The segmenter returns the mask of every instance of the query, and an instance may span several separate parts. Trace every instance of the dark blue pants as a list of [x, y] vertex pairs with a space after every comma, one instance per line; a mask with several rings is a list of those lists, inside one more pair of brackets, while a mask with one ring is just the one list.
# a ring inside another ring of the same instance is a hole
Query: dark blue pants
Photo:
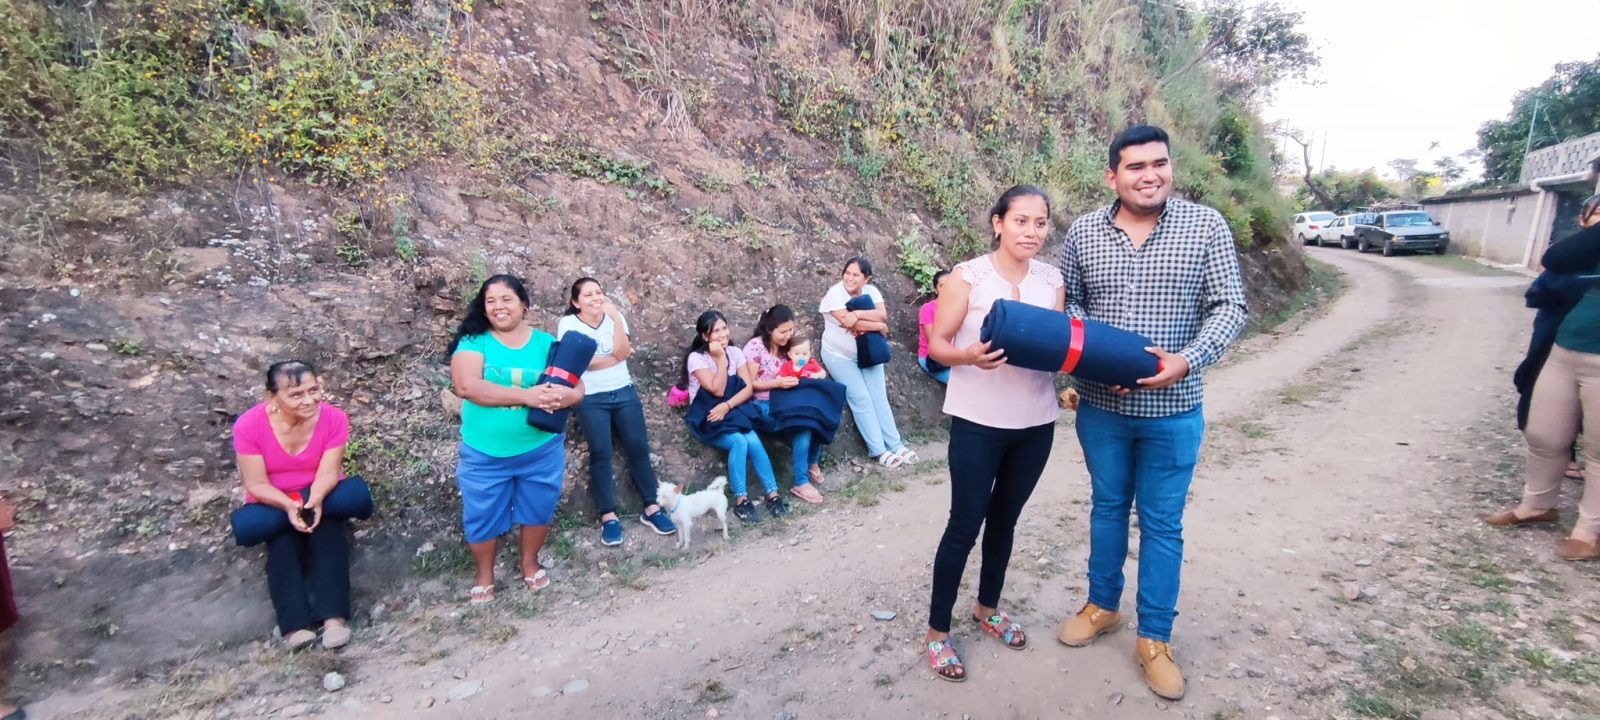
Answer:
[[317, 528], [308, 534], [291, 529], [279, 533], [267, 541], [267, 574], [268, 588], [282, 635], [313, 627], [328, 619], [350, 617], [349, 544], [344, 520], [325, 516]]
[[978, 603], [997, 608], [1012, 550], [1015, 527], [1021, 512], [1036, 485], [1051, 452], [1055, 429], [1054, 423], [1023, 429], [998, 429], [952, 417], [948, 453], [951, 481], [951, 507], [946, 527], [935, 555], [929, 625], [934, 631], [949, 632], [954, 605], [967, 559], [982, 529], [983, 537]]
[[579, 427], [590, 447], [590, 494], [600, 515], [616, 512], [613, 460], [614, 438], [618, 439], [627, 458], [630, 478], [646, 507], [657, 503], [657, 478], [651, 463], [648, 435], [642, 403], [634, 387], [630, 385], [618, 390], [587, 395], [576, 409]]

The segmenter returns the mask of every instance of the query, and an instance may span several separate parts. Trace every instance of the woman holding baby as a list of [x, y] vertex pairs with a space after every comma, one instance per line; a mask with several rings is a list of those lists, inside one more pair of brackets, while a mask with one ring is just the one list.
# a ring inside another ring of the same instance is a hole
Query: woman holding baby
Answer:
[[[753, 376], [754, 404], [763, 414], [770, 416], [770, 400], [772, 391], [796, 388], [801, 378], [825, 378], [827, 374], [818, 360], [812, 358], [809, 338], [798, 337], [794, 313], [788, 305], [778, 304], [765, 311], [759, 319], [753, 336], [743, 348], [743, 354]], [[792, 433], [793, 495], [806, 503], [817, 504], [823, 503], [823, 497], [813, 484], [826, 481], [819, 464], [824, 445], [811, 431], [802, 430]]]

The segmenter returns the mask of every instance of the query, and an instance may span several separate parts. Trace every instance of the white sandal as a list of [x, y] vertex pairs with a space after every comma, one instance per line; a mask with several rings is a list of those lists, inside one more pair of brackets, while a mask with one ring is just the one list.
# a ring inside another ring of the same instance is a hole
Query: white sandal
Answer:
[[918, 463], [920, 459], [912, 450], [908, 448], [902, 448], [897, 454], [904, 464], [910, 465], [914, 465]]
[[534, 575], [523, 578], [525, 585], [529, 590], [537, 592], [550, 586], [551, 581], [545, 569], [541, 568]]
[[880, 465], [888, 469], [895, 469], [900, 467], [905, 462], [898, 454], [887, 451], [877, 458]]
[[322, 648], [331, 650], [343, 647], [350, 642], [353, 632], [347, 624], [341, 625], [329, 625], [325, 624], [322, 636]]
[[469, 589], [469, 605], [482, 605], [493, 601], [494, 597], [494, 588], [492, 584], [487, 586], [474, 586]]
[[317, 638], [316, 633], [308, 629], [301, 629], [293, 632], [283, 638], [284, 643], [291, 652], [299, 651], [311, 645]]

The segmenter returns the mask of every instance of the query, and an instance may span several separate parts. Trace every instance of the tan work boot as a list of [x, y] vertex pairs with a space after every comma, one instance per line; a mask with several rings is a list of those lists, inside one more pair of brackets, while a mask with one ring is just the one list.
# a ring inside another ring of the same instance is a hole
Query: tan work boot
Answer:
[[1116, 631], [1120, 626], [1120, 616], [1118, 612], [1106, 610], [1092, 603], [1086, 603], [1082, 609], [1073, 617], [1063, 622], [1058, 631], [1058, 641], [1072, 647], [1082, 647], [1090, 644], [1101, 635]]
[[1170, 644], [1141, 637], [1136, 642], [1136, 657], [1144, 673], [1146, 683], [1156, 695], [1171, 700], [1179, 700], [1185, 695], [1185, 683], [1181, 672], [1172, 656]]

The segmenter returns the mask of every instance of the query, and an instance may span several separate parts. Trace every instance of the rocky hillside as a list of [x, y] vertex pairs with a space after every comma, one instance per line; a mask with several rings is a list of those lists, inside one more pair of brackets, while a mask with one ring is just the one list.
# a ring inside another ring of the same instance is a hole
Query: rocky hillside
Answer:
[[[0, 174], [0, 332], [4, 345], [0, 492], [20, 506], [20, 529], [7, 541], [18, 571], [31, 677], [52, 681], [178, 662], [210, 643], [235, 644], [267, 631], [257, 555], [230, 546], [225, 514], [240, 498], [228, 440], [232, 419], [258, 398], [261, 369], [277, 358], [314, 360], [355, 426], [350, 463], [375, 483], [380, 517], [360, 530], [359, 586], [371, 597], [406, 587], [423, 544], [454, 548], [460, 519], [453, 481], [454, 429], [437, 396], [448, 383], [441, 349], [477, 281], [499, 271], [527, 277], [542, 325], [552, 327], [572, 278], [601, 277], [632, 323], [640, 349], [634, 363], [664, 475], [697, 484], [718, 460], [689, 439], [664, 399], [699, 310], [722, 308], [743, 341], [761, 309], [781, 301], [809, 313], [850, 255], [873, 258], [890, 305], [898, 352], [889, 385], [903, 427], [937, 433], [937, 389], [916, 371], [914, 305], [932, 270], [984, 250], [983, 211], [1009, 183], [1038, 182], [1054, 194], [1058, 227], [1108, 198], [1099, 178], [1110, 133], [1136, 120], [1159, 122], [1173, 131], [1181, 192], [1222, 208], [1235, 227], [1255, 313], [1270, 318], [1305, 281], [1302, 257], [1284, 243], [1283, 204], [1270, 190], [1270, 154], [1248, 109], [1223, 101], [1206, 69], [1162, 78], [1199, 52], [1204, 30], [1170, 5], [1122, 0], [911, 0], [893, 5], [862, 0], [593, 0], [587, 3], [273, 2], [113, 5], [100, 15], [27, 0], [0, 0], [0, 114], [7, 136]], [[569, 518], [584, 516], [585, 448], [569, 442]], [[161, 31], [166, 14], [210, 13], [184, 19], [193, 47]], [[829, 452], [834, 461], [860, 454], [849, 440]], [[202, 36], [226, 28], [226, 53]], [[155, 67], [170, 50], [181, 68]]]

